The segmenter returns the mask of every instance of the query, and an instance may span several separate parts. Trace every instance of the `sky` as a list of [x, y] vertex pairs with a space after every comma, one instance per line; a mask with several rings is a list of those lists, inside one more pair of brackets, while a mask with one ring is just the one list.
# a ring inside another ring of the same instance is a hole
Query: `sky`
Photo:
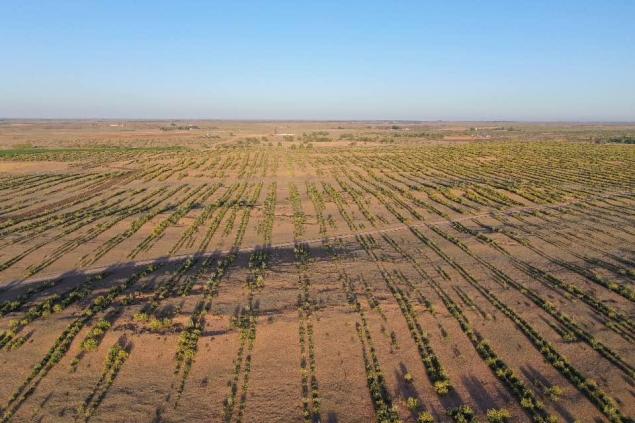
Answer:
[[402, 1], [398, 0], [372, 1], [122, 1], [69, 1], [1, 0], [0, 5], [0, 118], [150, 118], [409, 120], [635, 121], [635, 0]]

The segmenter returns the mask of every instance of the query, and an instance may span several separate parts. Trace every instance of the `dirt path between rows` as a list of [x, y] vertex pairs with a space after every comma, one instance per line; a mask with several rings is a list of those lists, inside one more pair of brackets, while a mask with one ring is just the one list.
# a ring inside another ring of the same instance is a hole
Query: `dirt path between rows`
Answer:
[[[448, 225], [454, 222], [460, 222], [473, 219], [502, 214], [507, 215], [522, 212], [527, 212], [539, 210], [547, 210], [585, 202], [590, 200], [630, 196], [635, 196], [635, 192], [615, 192], [603, 195], [591, 196], [583, 200], [536, 206], [516, 207], [503, 210], [493, 210], [483, 213], [451, 219], [446, 219], [413, 224], [401, 224], [396, 226], [368, 231], [331, 236], [334, 239], [347, 239], [354, 238], [359, 235], [370, 235], [393, 232], [430, 225]], [[229, 253], [233, 250], [217, 250], [212, 252], [175, 255], [168, 257], [161, 257], [133, 262], [115, 263], [104, 266], [85, 268], [79, 268], [77, 274], [92, 275], [108, 270], [116, 270], [118, 266], [122, 268], [130, 266], [140, 267], [152, 264], [163, 264], [181, 261], [190, 257], [204, 258]], [[7, 284], [13, 287], [25, 283], [38, 283], [58, 279], [69, 273], [68, 271], [62, 273], [50, 274], [33, 278], [14, 281]], [[272, 244], [269, 248], [274, 249], [290, 248], [294, 246], [294, 242], [286, 242], [284, 243]], [[241, 253], [254, 251], [259, 245], [241, 248], [235, 251]], [[308, 244], [322, 243], [323, 238], [315, 238], [301, 241]], [[1, 292], [3, 287], [0, 287]]]

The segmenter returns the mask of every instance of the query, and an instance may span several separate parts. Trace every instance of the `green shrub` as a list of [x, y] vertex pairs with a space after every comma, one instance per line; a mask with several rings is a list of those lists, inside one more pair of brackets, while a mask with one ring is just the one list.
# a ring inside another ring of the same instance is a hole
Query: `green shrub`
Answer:
[[93, 338], [89, 338], [85, 340], [84, 341], [81, 346], [83, 351], [89, 352], [94, 351], [98, 348], [98, 343], [96, 339]]
[[451, 389], [451, 385], [449, 381], [450, 380], [444, 380], [442, 381], [438, 381], [434, 383], [435, 391], [436, 389], [437, 394], [442, 395], [446, 395], [449, 391]]
[[553, 386], [549, 388], [547, 392], [548, 392], [550, 398], [554, 401], [558, 401], [563, 394], [564, 393], [563, 389], [559, 386], [557, 385], [553, 385]]
[[420, 406], [418, 399], [413, 397], [408, 397], [407, 400], [407, 406], [410, 411], [416, 411]]
[[502, 408], [500, 409], [491, 409], [487, 410], [487, 418], [488, 422], [493, 423], [501, 423], [506, 422], [511, 418], [511, 414], [507, 409]]
[[417, 423], [434, 423], [434, 419], [430, 413], [428, 412], [423, 412], [419, 414], [417, 421]]
[[470, 406], [464, 405], [450, 410], [449, 409], [448, 414], [455, 422], [460, 423], [473, 423], [477, 421], [475, 418], [475, 414], [473, 410]]

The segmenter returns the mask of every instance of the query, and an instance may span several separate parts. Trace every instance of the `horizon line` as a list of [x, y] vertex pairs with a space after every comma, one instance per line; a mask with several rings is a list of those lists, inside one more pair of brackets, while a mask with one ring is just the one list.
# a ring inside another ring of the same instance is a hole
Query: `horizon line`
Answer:
[[524, 123], [528, 124], [551, 123], [599, 124], [635, 124], [635, 120], [596, 120], [574, 119], [556, 119], [552, 120], [548, 119], [537, 120], [511, 119], [433, 119], [429, 120], [407, 119], [317, 119], [305, 118], [301, 119], [267, 118], [208, 118], [186, 117], [173, 117], [169, 118], [161, 117], [150, 117], [146, 118], [130, 117], [14, 117], [0, 117], [0, 121], [110, 121], [151, 122], [182, 121], [202, 121], [225, 122], [296, 122], [300, 123], [315, 122], [328, 122], [351, 123], [357, 122], [368, 123], [412, 123], [416, 124], [421, 123]]

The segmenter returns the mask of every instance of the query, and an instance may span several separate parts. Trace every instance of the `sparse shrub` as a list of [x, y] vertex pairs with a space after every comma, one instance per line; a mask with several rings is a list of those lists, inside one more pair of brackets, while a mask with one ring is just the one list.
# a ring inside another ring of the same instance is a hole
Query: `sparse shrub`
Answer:
[[564, 393], [563, 389], [560, 386], [556, 385], [551, 386], [547, 391], [549, 395], [550, 398], [554, 401], [558, 401], [563, 394]]
[[525, 397], [523, 397], [520, 403], [522, 407], [526, 409], [531, 410], [534, 408], [534, 403], [531, 398]]
[[413, 397], [408, 397], [406, 402], [407, 406], [410, 411], [416, 411], [420, 406], [418, 399]]
[[462, 406], [452, 409], [448, 411], [448, 415], [457, 423], [474, 423], [478, 420], [475, 419], [475, 414], [473, 410], [470, 406], [466, 405], [462, 405]]
[[83, 351], [90, 352], [96, 350], [98, 346], [98, 343], [96, 339], [92, 338], [88, 338], [83, 342], [81, 346]]
[[171, 319], [167, 318], [161, 319], [154, 318], [150, 320], [149, 325], [150, 330], [156, 332], [168, 329], [172, 326], [173, 323]]
[[451, 384], [449, 380], [441, 380], [434, 383], [434, 387], [436, 392], [440, 395], [444, 395], [448, 394], [450, 389], [451, 389]]
[[511, 418], [511, 414], [507, 409], [502, 408], [500, 409], [491, 409], [487, 410], [487, 416], [488, 422], [493, 423], [502, 423], [506, 422]]

